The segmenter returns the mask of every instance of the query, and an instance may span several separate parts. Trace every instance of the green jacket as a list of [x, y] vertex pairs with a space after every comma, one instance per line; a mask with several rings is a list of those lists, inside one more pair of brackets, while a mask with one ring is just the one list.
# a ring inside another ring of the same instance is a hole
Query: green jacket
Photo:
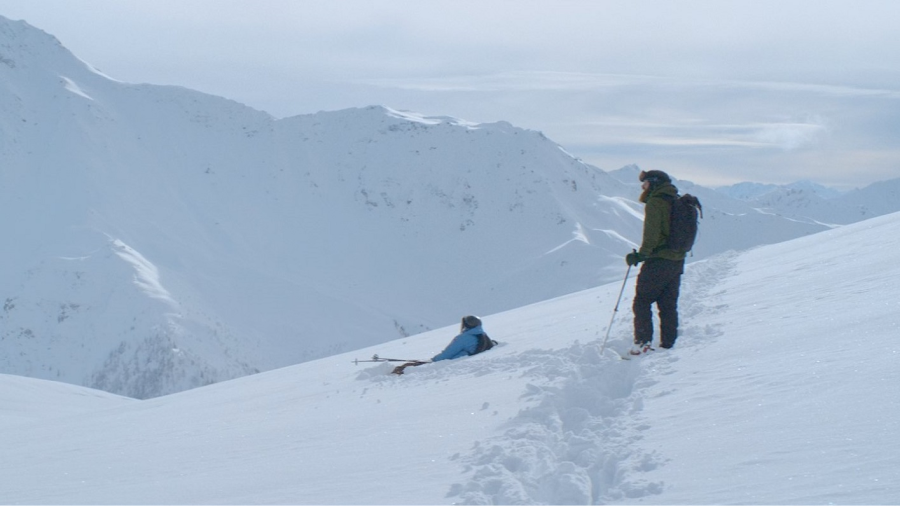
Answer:
[[671, 204], [664, 196], [677, 197], [678, 192], [676, 187], [670, 183], [663, 183], [657, 187], [653, 188], [641, 195], [640, 201], [645, 203], [645, 214], [643, 228], [642, 244], [639, 250], [640, 254], [648, 258], [661, 258], [671, 260], [681, 260], [685, 259], [685, 253], [665, 248], [670, 231], [670, 220]]

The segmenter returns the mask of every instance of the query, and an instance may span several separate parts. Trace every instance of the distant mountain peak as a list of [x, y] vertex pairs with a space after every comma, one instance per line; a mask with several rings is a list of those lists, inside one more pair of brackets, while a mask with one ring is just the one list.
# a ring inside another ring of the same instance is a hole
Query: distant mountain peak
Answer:
[[23, 61], [27, 59], [44, 58], [51, 54], [63, 52], [67, 54], [72, 55], [61, 43], [57, 38], [29, 24], [25, 20], [16, 21], [0, 16], [0, 54], [3, 58]]
[[52, 72], [67, 73], [75, 73], [86, 70], [96, 74], [103, 74], [79, 59], [73, 54], [54, 36], [22, 20], [16, 21], [0, 16], [0, 69], [7, 68], [17, 70], [46, 69]]

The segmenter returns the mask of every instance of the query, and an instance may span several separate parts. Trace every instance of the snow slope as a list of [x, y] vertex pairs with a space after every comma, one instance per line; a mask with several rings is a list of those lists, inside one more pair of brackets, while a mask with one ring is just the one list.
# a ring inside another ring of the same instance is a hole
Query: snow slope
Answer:
[[136, 402], [134, 399], [119, 396], [102, 391], [64, 383], [10, 375], [0, 375], [0, 406], [0, 427], [35, 422], [45, 422], [56, 418], [63, 419], [67, 416], [109, 408]]
[[[900, 246], [900, 213], [742, 253], [725, 253], [687, 266], [681, 302], [682, 334], [674, 349], [622, 362], [612, 350], [624, 351], [629, 343], [631, 278], [606, 351], [600, 348], [621, 282], [484, 317], [486, 330], [503, 345], [479, 356], [410, 368], [404, 377], [388, 375], [390, 364], [351, 363], [377, 353], [384, 357], [427, 358], [441, 349], [455, 332], [450, 327], [319, 360], [149, 400], [124, 403], [115, 397], [63, 418], [42, 416], [42, 405], [59, 395], [43, 383], [35, 384], [31, 405], [16, 404], [11, 415], [28, 421], [8, 423], [0, 435], [0, 499], [5, 503], [36, 504], [80, 503], [357, 504], [523, 504], [602, 503], [641, 504], [896, 504], [900, 493], [900, 404], [897, 397], [900, 269], [893, 254]], [[18, 387], [8, 375], [0, 378], [0, 397]]]

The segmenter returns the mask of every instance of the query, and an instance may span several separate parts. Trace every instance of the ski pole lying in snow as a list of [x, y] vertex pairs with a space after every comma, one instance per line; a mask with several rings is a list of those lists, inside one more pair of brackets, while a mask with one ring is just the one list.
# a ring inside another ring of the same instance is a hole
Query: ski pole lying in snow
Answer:
[[358, 365], [358, 363], [363, 362], [414, 362], [425, 363], [425, 361], [418, 360], [404, 359], [384, 358], [380, 357], [376, 354], [369, 360], [362, 360], [356, 359], [352, 362]]
[[632, 266], [629, 265], [621, 288], [619, 293], [609, 325], [608, 324], [606, 335], [601, 346], [600, 354], [601, 354], [605, 351], [605, 347], [610, 334], [611, 327], [619, 307], [619, 304], [626, 285], [629, 274]]

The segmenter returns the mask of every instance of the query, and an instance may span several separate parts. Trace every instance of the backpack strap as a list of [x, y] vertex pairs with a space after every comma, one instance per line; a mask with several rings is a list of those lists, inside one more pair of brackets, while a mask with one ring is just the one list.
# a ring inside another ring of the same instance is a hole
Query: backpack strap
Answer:
[[699, 216], [702, 220], [703, 217], [702, 206], [698, 198], [694, 196], [689, 194], [685, 194], [682, 198], [690, 205], [697, 208]]

